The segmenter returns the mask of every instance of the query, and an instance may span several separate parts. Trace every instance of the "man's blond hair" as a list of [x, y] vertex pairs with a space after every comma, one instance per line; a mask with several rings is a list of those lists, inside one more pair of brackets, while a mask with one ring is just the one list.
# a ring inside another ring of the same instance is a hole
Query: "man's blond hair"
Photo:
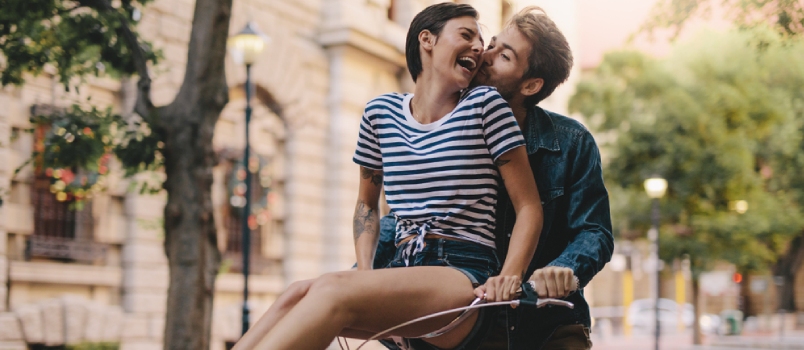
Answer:
[[525, 101], [526, 105], [535, 105], [552, 94], [557, 87], [568, 79], [573, 63], [573, 56], [569, 45], [565, 37], [542, 8], [535, 6], [529, 6], [524, 8], [512, 17], [506, 24], [506, 28], [510, 26], [516, 29], [525, 36], [532, 45], [528, 60], [528, 67], [522, 78], [540, 78], [544, 80], [544, 84], [541, 90], [534, 95], [528, 97]]

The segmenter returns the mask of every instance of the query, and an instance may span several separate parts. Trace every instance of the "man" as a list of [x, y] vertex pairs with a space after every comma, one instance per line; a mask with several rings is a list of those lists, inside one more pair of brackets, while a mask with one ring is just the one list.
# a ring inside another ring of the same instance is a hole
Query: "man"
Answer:
[[[543, 201], [544, 223], [539, 245], [526, 275], [536, 283], [536, 291], [542, 297], [563, 298], [575, 304], [575, 308], [551, 307], [536, 310], [526, 307], [506, 308], [494, 322], [489, 338], [481, 345], [481, 349], [591, 349], [589, 336], [590, 314], [582, 289], [610, 259], [613, 249], [608, 195], [603, 183], [599, 151], [591, 134], [577, 121], [536, 106], [568, 78], [572, 64], [572, 54], [564, 36], [539, 7], [527, 7], [514, 16], [500, 34], [492, 38], [483, 58], [484, 62], [472, 84], [494, 86], [509, 103], [526, 139], [529, 160]], [[515, 219], [515, 212], [503, 185], [497, 207], [498, 256], [505, 257], [508, 243]], [[381, 226], [383, 239], [375, 259], [375, 266], [381, 266], [392, 248], [394, 223], [392, 217], [384, 217]]]

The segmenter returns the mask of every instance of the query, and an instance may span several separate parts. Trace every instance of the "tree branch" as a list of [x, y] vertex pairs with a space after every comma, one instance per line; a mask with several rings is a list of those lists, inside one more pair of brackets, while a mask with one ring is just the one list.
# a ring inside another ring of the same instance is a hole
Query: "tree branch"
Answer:
[[154, 115], [155, 108], [150, 97], [151, 85], [151, 79], [148, 71], [146, 55], [136, 35], [132, 30], [127, 18], [119, 13], [111, 4], [109, 0], [78, 0], [80, 4], [96, 9], [96, 10], [116, 15], [121, 22], [120, 33], [127, 46], [132, 51], [132, 59], [138, 74], [140, 78], [137, 85], [138, 89], [137, 99], [134, 108], [134, 112], [138, 114], [154, 127], [159, 127]]

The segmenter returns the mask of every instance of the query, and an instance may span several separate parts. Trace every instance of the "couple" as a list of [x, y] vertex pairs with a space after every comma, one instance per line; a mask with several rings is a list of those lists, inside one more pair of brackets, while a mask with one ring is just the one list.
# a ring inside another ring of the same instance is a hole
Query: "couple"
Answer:
[[[366, 339], [383, 330], [421, 316], [469, 304], [476, 296], [491, 301], [512, 300], [524, 276], [534, 281], [541, 297], [567, 297], [577, 308], [482, 310], [469, 316], [448, 333], [432, 338], [408, 340], [413, 349], [589, 349], [589, 310], [580, 289], [609, 261], [613, 247], [607, 194], [602, 181], [599, 154], [591, 135], [579, 123], [535, 106], [568, 77], [572, 61], [568, 43], [552, 21], [536, 8], [527, 8], [514, 17], [484, 50], [475, 10], [467, 5], [444, 3], [428, 7], [413, 19], [407, 36], [406, 54], [409, 71], [416, 84], [414, 94], [385, 94], [368, 103], [361, 122], [355, 162], [360, 165], [360, 185], [354, 219], [355, 246], [358, 262], [358, 270], [331, 273], [314, 280], [295, 282], [238, 343], [234, 349], [324, 349], [338, 336]], [[396, 337], [414, 337], [431, 332], [453, 321], [455, 314], [407, 326], [392, 333]], [[383, 187], [394, 218], [382, 220], [390, 229], [381, 230], [377, 204]], [[394, 241], [380, 239], [380, 233], [394, 235]]]

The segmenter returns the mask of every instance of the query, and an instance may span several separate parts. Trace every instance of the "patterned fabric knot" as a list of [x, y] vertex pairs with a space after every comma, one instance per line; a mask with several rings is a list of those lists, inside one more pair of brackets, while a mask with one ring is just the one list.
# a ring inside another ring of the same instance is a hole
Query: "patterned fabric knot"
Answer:
[[415, 231], [417, 236], [415, 238], [408, 242], [402, 253], [402, 258], [405, 263], [405, 266], [410, 266], [412, 262], [413, 257], [424, 250], [425, 244], [424, 240], [426, 234], [429, 227], [429, 223], [424, 223]]

